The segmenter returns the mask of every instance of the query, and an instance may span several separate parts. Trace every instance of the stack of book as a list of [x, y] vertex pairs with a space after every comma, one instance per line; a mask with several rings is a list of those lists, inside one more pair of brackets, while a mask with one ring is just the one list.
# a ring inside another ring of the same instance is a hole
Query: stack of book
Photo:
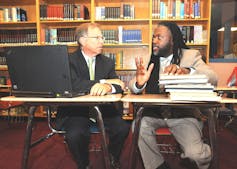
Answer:
[[214, 86], [209, 83], [208, 82], [208, 78], [204, 75], [167, 75], [163, 74], [160, 76], [159, 85], [164, 85], [165, 92], [169, 93], [170, 99], [176, 101], [212, 101], [216, 102], [220, 101], [221, 97], [217, 95], [217, 94], [214, 90]]

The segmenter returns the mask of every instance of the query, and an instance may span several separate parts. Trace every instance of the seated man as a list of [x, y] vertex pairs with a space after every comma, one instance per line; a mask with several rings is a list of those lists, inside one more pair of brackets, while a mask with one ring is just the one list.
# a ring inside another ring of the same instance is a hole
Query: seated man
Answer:
[[[86, 91], [91, 95], [100, 96], [113, 93], [123, 93], [124, 84], [118, 77], [115, 72], [115, 66], [114, 61], [101, 54], [104, 40], [102, 33], [98, 24], [92, 23], [87, 23], [79, 26], [76, 30], [76, 35], [79, 46], [79, 49], [74, 53], [72, 53], [69, 57], [73, 87], [73, 91]], [[89, 169], [89, 154], [88, 149], [90, 138], [89, 120], [90, 116], [89, 115], [92, 111], [89, 106], [68, 106], [66, 107], [59, 107], [57, 115], [57, 124], [66, 131], [66, 141], [79, 169]], [[108, 146], [111, 157], [111, 168], [118, 169], [119, 168], [119, 159], [122, 148], [129, 131], [129, 126], [122, 118], [122, 106], [115, 104], [99, 106], [103, 116], [105, 126], [108, 132], [109, 140], [109, 146]], [[93, 64], [90, 64], [90, 59]]]
[[[149, 107], [144, 109], [143, 117], [141, 121], [141, 126], [138, 140], [138, 144], [145, 168], [148, 169], [170, 169], [160, 152], [157, 144], [156, 129], [164, 127], [168, 127], [175, 138], [180, 145], [183, 151], [181, 158], [188, 158], [196, 163], [197, 167], [200, 169], [206, 169], [209, 167], [211, 159], [211, 151], [209, 145], [205, 144], [202, 139], [202, 122], [198, 116], [200, 113], [200, 109], [192, 109], [184, 108], [186, 109], [167, 107], [169, 108], [159, 107]], [[205, 74], [209, 78], [209, 82], [216, 86], [217, 82], [217, 76], [201, 58], [199, 51], [190, 49], [185, 45], [182, 34], [178, 26], [173, 22], [163, 22], [160, 22], [154, 30], [154, 34], [152, 40], [152, 53], [147, 70], [142, 58], [138, 57], [135, 59], [137, 69], [135, 78], [130, 81], [129, 88], [134, 93], [142, 93], [144, 89], [146, 91], [144, 92], [153, 94], [163, 92], [158, 88], [159, 73], [174, 74]]]

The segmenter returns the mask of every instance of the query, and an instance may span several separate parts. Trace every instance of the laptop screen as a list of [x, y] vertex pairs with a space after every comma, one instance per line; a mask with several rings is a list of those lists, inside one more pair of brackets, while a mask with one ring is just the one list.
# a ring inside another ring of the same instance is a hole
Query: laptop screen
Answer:
[[8, 69], [12, 86], [12, 94], [19, 96], [30, 96], [53, 97], [62, 97], [66, 96], [70, 94], [72, 90], [68, 57], [68, 53], [67, 46], [63, 45], [47, 45], [45, 46], [25, 46], [9, 47], [5, 48], [5, 52]]

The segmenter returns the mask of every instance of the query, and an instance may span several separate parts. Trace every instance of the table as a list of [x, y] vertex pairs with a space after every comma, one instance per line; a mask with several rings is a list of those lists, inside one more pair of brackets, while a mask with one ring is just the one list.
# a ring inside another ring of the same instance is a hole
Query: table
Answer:
[[231, 86], [233, 87], [225, 86], [217, 86], [214, 90], [214, 91], [221, 92], [230, 92], [237, 93], [237, 86]]
[[[228, 99], [230, 98], [223, 99], [219, 102], [202, 102], [180, 101], [172, 101], [167, 95], [163, 94], [145, 94], [139, 95], [129, 94], [125, 96], [124, 96], [121, 100], [125, 102], [130, 102], [132, 103], [137, 107], [135, 116], [134, 127], [134, 132], [132, 141], [132, 145], [130, 153], [130, 156], [129, 169], [134, 169], [135, 156], [135, 152], [137, 148], [138, 134], [139, 134], [140, 126], [140, 122], [142, 117], [142, 113], [144, 109], [144, 107], [149, 106], [156, 106], [154, 105], [161, 106], [183, 107], [195, 107], [204, 108], [219, 107], [223, 101], [223, 103], [237, 102], [237, 99]], [[216, 113], [218, 113], [213, 110], [210, 110], [206, 113], [208, 113], [208, 123], [209, 137], [212, 151], [213, 161], [212, 167], [215, 169], [219, 169], [218, 162], [218, 157], [216, 141], [217, 137], [216, 136], [216, 117], [217, 119]], [[217, 110], [219, 109], [214, 109]]]
[[[114, 102], [120, 101], [120, 100], [122, 96], [121, 94], [111, 94], [113, 95], [97, 96], [93, 96], [87, 95], [78, 97], [70, 98], [46, 98], [22, 97], [18, 97], [10, 96], [1, 98], [0, 101], [23, 102], [30, 107], [29, 110], [28, 121], [26, 130], [26, 134], [25, 138], [23, 155], [22, 162], [22, 169], [27, 169], [27, 166], [30, 149], [41, 142], [47, 139], [56, 133], [63, 133], [63, 131], [57, 131], [53, 129], [49, 126], [52, 132], [36, 141], [32, 143], [31, 141], [33, 122], [35, 110], [36, 110], [37, 106], [45, 106], [49, 107], [49, 108], [53, 106], [78, 105], [84, 105], [93, 106], [97, 113], [98, 126], [101, 132], [102, 136], [102, 146], [104, 155], [105, 165], [106, 169], [110, 169], [110, 162], [109, 158], [108, 149], [106, 142], [105, 130], [101, 112], [100, 111], [98, 106], [102, 104], [110, 104]], [[48, 113], [48, 119], [49, 117], [50, 113], [49, 115]]]
[[231, 101], [227, 98], [230, 98], [237, 99], [237, 86], [230, 86], [232, 87], [226, 86], [218, 86], [213, 90], [216, 91], [220, 96], [225, 97], [226, 97], [225, 102], [226, 102], [225, 105], [220, 112], [219, 111], [220, 116], [227, 116], [229, 120], [226, 122], [224, 126], [226, 127], [231, 124], [236, 117], [237, 115], [237, 111], [236, 113], [235, 107], [233, 102], [228, 102]]

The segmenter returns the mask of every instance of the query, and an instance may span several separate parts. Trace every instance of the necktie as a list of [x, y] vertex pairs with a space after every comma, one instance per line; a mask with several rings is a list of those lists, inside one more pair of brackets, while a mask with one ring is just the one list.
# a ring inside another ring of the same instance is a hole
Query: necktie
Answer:
[[88, 63], [89, 72], [90, 76], [90, 80], [94, 80], [94, 72], [93, 63], [93, 59], [91, 58], [89, 58]]

